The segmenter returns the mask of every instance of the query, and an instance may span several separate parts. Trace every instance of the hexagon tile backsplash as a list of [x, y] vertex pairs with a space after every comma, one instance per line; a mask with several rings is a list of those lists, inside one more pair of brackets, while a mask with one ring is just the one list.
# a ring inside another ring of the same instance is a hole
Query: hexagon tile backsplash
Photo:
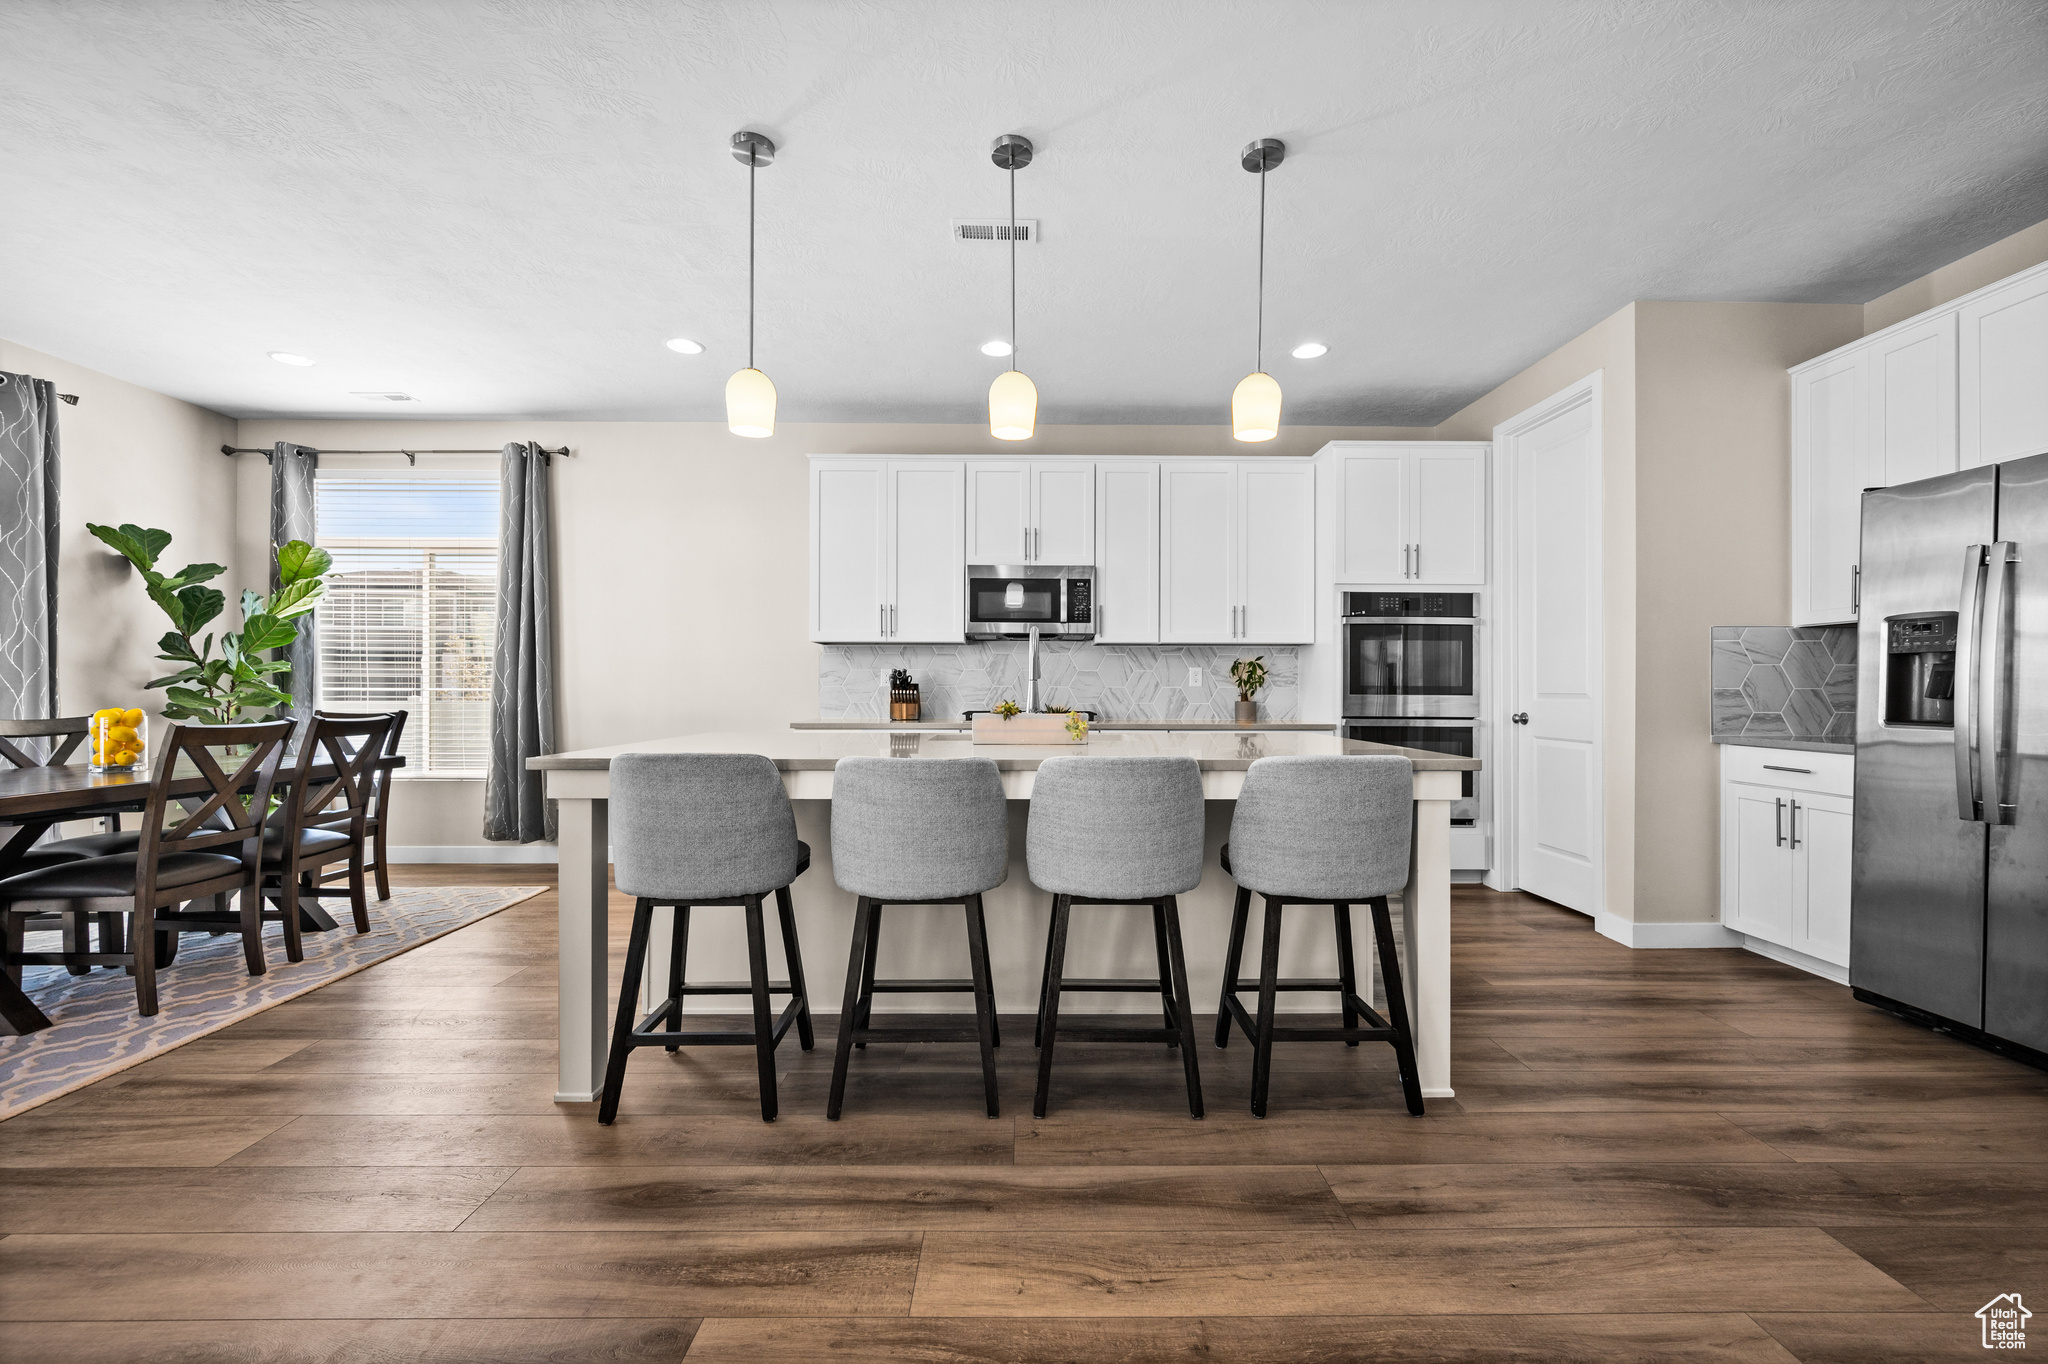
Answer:
[[1753, 737], [1798, 738], [1854, 743], [1857, 678], [1857, 628], [1845, 625], [1814, 627], [1713, 627], [1711, 631], [1711, 735], [1716, 738]]
[[[1236, 692], [1229, 679], [1230, 664], [1240, 657], [1263, 657], [1270, 676], [1258, 698], [1261, 720], [1291, 723], [1299, 713], [1299, 661], [1296, 647], [1226, 647], [1187, 645], [1119, 645], [1047, 640], [1040, 645], [1041, 704], [1095, 712], [1103, 720], [1231, 721]], [[937, 645], [826, 645], [820, 655], [819, 719], [886, 719], [888, 678], [891, 669], [906, 668], [920, 687], [923, 719], [956, 720], [968, 709], [986, 710], [1005, 698], [1023, 703], [1024, 643], [1003, 641]], [[1200, 669], [1200, 683], [1189, 685], [1189, 669]]]

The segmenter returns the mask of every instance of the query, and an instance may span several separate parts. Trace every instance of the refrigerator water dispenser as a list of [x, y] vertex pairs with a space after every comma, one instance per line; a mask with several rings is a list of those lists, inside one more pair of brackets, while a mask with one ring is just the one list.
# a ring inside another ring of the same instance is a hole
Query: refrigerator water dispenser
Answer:
[[1887, 648], [1884, 707], [1884, 724], [1953, 728], [1954, 722], [1954, 682], [1958, 613], [1948, 612], [1886, 618]]

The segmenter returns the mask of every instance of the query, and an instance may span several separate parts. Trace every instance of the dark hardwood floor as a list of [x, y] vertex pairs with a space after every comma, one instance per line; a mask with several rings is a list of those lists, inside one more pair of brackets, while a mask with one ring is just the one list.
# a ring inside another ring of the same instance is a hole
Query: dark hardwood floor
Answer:
[[[1407, 1118], [1388, 1047], [1281, 1046], [1267, 1122], [1248, 1116], [1249, 1049], [1202, 1050], [1209, 1118], [1188, 1121], [1180, 1070], [1163, 1047], [1063, 1048], [1050, 1118], [1032, 1120], [1030, 1020], [1005, 1020], [1003, 1118], [982, 1117], [974, 1048], [875, 1045], [857, 1059], [843, 1122], [825, 1121], [831, 1021], [813, 1053], [782, 1050], [782, 1120], [760, 1123], [749, 1050], [637, 1054], [616, 1126], [600, 1128], [591, 1105], [554, 1105], [554, 896], [543, 896], [0, 1126], [0, 1359], [135, 1364], [334, 1361], [970, 1362], [1207, 1360], [1283, 1364], [1383, 1361], [1922, 1361], [1983, 1358], [1974, 1310], [2008, 1291], [2048, 1315], [2048, 1076], [1872, 1012], [1832, 985], [1744, 952], [1632, 951], [1594, 934], [1585, 918], [1526, 897], [1461, 888], [1454, 899], [1456, 1098]], [[549, 868], [404, 867], [399, 882], [535, 882]], [[808, 944], [814, 976], [832, 974], [843, 941]], [[614, 897], [616, 954], [628, 906]]]

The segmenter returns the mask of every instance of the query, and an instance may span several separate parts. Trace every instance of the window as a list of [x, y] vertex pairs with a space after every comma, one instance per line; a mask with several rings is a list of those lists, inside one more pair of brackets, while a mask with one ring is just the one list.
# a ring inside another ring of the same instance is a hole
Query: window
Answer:
[[316, 482], [316, 539], [335, 560], [317, 616], [320, 707], [340, 711], [405, 710], [410, 713], [400, 748], [409, 765], [399, 775], [477, 777], [486, 774], [490, 731], [490, 678], [496, 614], [499, 483], [495, 477], [475, 475], [360, 473], [322, 470]]

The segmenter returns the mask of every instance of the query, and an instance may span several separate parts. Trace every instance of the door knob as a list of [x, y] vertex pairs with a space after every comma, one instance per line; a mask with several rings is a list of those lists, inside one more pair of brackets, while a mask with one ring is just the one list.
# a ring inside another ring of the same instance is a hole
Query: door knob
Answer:
[[1511, 716], [1512, 723], [1519, 725], [1527, 725], [1529, 721], [1529, 715], [1525, 712], [1518, 712]]

